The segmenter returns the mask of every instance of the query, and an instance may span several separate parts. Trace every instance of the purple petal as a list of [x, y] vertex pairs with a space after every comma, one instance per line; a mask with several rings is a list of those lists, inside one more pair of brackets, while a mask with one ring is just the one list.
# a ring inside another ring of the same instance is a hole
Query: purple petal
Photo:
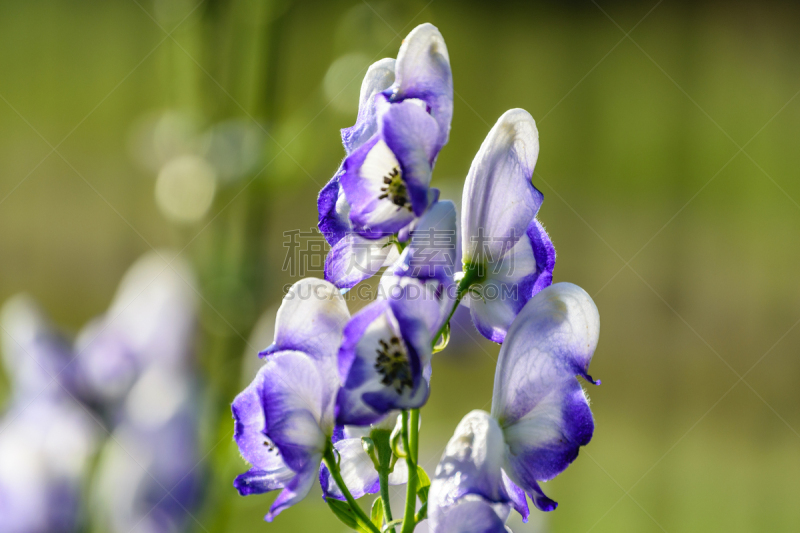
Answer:
[[536, 493], [536, 481], [547, 481], [560, 473], [577, 457], [580, 446], [586, 445], [591, 438], [594, 425], [587, 398], [575, 376], [585, 374], [597, 343], [599, 331], [599, 318], [597, 310], [590, 297], [579, 287], [566, 283], [559, 283], [541, 291], [524, 307], [512, 325], [500, 352], [495, 379], [492, 414], [502, 426], [508, 450], [509, 477], [529, 494]]
[[341, 130], [341, 136], [347, 154], [351, 153], [367, 140], [374, 135], [377, 130], [377, 124], [375, 96], [389, 87], [394, 82], [395, 60], [390, 58], [384, 58], [372, 64], [368, 69], [361, 86], [358, 116], [355, 125]]
[[350, 289], [362, 281], [371, 277], [375, 274], [386, 264], [392, 261], [392, 257], [396, 257], [394, 245], [390, 243], [388, 237], [378, 240], [367, 239], [355, 233], [348, 233], [331, 248], [325, 261], [325, 279], [341, 289]]
[[281, 458], [289, 468], [296, 472], [304, 471], [322, 452], [333, 429], [333, 398], [338, 382], [334, 366], [324, 367], [303, 353], [286, 351], [274, 354], [266, 362], [251, 385], [234, 400], [233, 410], [236, 421], [234, 437], [245, 459], [259, 470], [272, 470], [264, 467], [275, 463], [269, 456], [272, 448], [277, 448]]
[[313, 278], [306, 278], [295, 283], [286, 294], [276, 316], [276, 327], [274, 343], [258, 355], [263, 357], [275, 352], [293, 350], [303, 352], [320, 361], [324, 359], [335, 361], [341, 341], [344, 327], [350, 319], [350, 314], [345, 301], [336, 287], [329, 282]]
[[443, 310], [439, 299], [429, 291], [425, 284], [411, 278], [405, 278], [398, 286], [401, 290], [400, 295], [389, 294], [390, 307], [399, 327], [400, 333], [406, 342], [411, 358], [412, 371], [416, 377], [422, 367], [429, 363], [432, 355], [431, 344], [433, 340], [433, 333], [437, 332], [443, 321]]
[[343, 384], [357, 387], [363, 383], [367, 376], [351, 375], [351, 369], [356, 359], [356, 351], [359, 342], [371, 324], [389, 309], [389, 302], [382, 302], [375, 302], [365, 307], [354, 315], [345, 327], [338, 357], [338, 368], [340, 378]]
[[592, 437], [594, 426], [592, 414], [585, 394], [577, 380], [571, 378], [560, 388], [549, 393], [548, 397], [541, 400], [532, 413], [504, 429], [509, 452], [509, 462], [513, 471], [513, 477], [521, 482], [523, 488], [530, 491], [534, 481], [548, 481], [563, 471], [577, 458], [580, 447], [588, 444]]
[[268, 514], [265, 517], [265, 521], [272, 522], [276, 516], [286, 509], [294, 505], [303, 499], [307, 495], [311, 488], [316, 477], [316, 465], [312, 469], [311, 464], [321, 462], [321, 456], [319, 456], [304, 470], [298, 473], [294, 477], [285, 487], [273, 503]]
[[532, 185], [531, 181], [539, 150], [538, 134], [535, 123], [530, 114], [521, 109], [512, 109], [501, 116], [484, 141], [473, 161], [465, 182], [462, 204], [461, 222], [462, 228], [462, 248], [464, 261], [477, 264], [495, 262], [521, 238], [538, 211], [544, 196]]
[[428, 195], [431, 179], [432, 166], [438, 152], [436, 143], [438, 132], [438, 124], [420, 105], [413, 101], [406, 100], [400, 103], [388, 104], [381, 118], [383, 139], [398, 161], [402, 178], [406, 185], [414, 212], [419, 217], [428, 206]]
[[[455, 294], [455, 284], [444, 285], [435, 280], [421, 281], [413, 277], [393, 275], [388, 268], [386, 273], [381, 277], [377, 299], [395, 301], [395, 313], [401, 320], [422, 321], [428, 326], [428, 342], [432, 341], [434, 336], [448, 318], [454, 304]], [[421, 336], [416, 342], [420, 345], [418, 352], [424, 354], [421, 358], [423, 366], [428, 360], [428, 351], [421, 346], [424, 340]], [[411, 332], [421, 332], [410, 325], [407, 329]]]
[[472, 497], [461, 501], [449, 509], [436, 521], [431, 520], [430, 533], [505, 533], [509, 532], [501, 518], [490, 503], [477, 497]]
[[269, 375], [263, 371], [258, 373], [256, 377], [250, 385], [235, 398], [231, 406], [234, 420], [234, 439], [244, 459], [253, 466], [254, 470], [266, 472], [278, 471], [286, 467], [277, 449], [265, 438], [267, 427], [260, 393], [264, 379]]
[[549, 392], [561, 389], [577, 375], [586, 375], [599, 335], [599, 315], [596, 307], [590, 296], [578, 286], [568, 283], [557, 283], [543, 290], [528, 302], [512, 324], [500, 352], [495, 378], [492, 414], [506, 427], [533, 412]]
[[395, 275], [408, 276], [424, 280], [434, 279], [446, 286], [453, 284], [453, 277], [457, 268], [458, 254], [459, 247], [455, 207], [453, 203], [445, 200], [433, 204], [417, 222], [410, 234], [411, 241], [404, 251], [394, 269]]
[[[343, 385], [337, 396], [336, 424], [366, 425], [381, 419], [389, 410], [415, 408], [424, 404], [428, 395], [427, 383], [422, 377], [421, 354], [427, 357], [425, 350], [430, 351], [430, 334], [425, 324], [409, 319], [398, 320], [392, 311], [395, 301], [380, 300], [368, 305], [353, 317], [344, 332], [344, 338], [339, 354], [339, 370]], [[419, 346], [422, 338], [428, 338], [428, 347]]]
[[344, 172], [344, 167], [340, 167], [336, 174], [320, 191], [317, 202], [318, 208], [318, 226], [330, 246], [334, 246], [338, 242], [352, 229], [349, 219], [349, 205], [340, 186], [339, 181]]
[[550, 512], [556, 509], [558, 505], [558, 503], [546, 496], [543, 492], [538, 484], [534, 482], [528, 494], [538, 509], [544, 512]]
[[252, 469], [236, 477], [234, 481], [234, 486], [241, 496], [245, 496], [253, 494], [260, 494], [279, 489], [283, 489], [286, 485], [296, 474], [285, 466], [284, 469], [279, 471], [268, 471]]
[[525, 492], [510, 479], [504, 471], [502, 477], [504, 488], [509, 497], [510, 502], [512, 506], [521, 516], [524, 523], [527, 523], [530, 513]]
[[344, 172], [340, 178], [340, 183], [350, 207], [349, 216], [356, 232], [365, 238], [376, 239], [396, 233], [414, 219], [409, 190], [403, 191], [403, 185], [399, 182], [395, 185], [398, 195], [389, 195], [390, 190], [386, 180], [400, 180], [405, 183], [400, 161], [380, 135], [376, 134], [372, 139], [361, 146], [346, 159], [343, 164]]
[[482, 335], [495, 342], [502, 343], [511, 324], [526, 303], [536, 294], [551, 284], [553, 271], [555, 264], [555, 250], [546, 232], [538, 221], [534, 218], [523, 237], [495, 264], [491, 263], [485, 266], [486, 280], [472, 287], [468, 303], [475, 326]]
[[417, 27], [405, 38], [398, 54], [396, 66], [396, 80], [393, 86], [384, 93], [394, 102], [409, 99], [419, 99], [425, 102], [428, 110], [438, 124], [436, 153], [445, 145], [448, 139], [453, 110], [453, 84], [448, 52], [443, 38], [437, 28], [428, 22]]

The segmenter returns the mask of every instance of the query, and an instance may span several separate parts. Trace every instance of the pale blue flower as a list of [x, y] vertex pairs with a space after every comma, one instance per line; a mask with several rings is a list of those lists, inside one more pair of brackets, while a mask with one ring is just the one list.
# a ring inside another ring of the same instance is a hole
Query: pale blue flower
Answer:
[[485, 337], [501, 344], [508, 329], [517, 314], [531, 297], [551, 283], [556, 251], [545, 230], [535, 217], [543, 200], [543, 195], [533, 185], [531, 181], [539, 150], [538, 132], [533, 118], [523, 109], [512, 109], [501, 116], [486, 138], [471, 165], [464, 187], [461, 218], [462, 236], [462, 257], [465, 267], [476, 272], [479, 278], [465, 302], [470, 308], [474, 324]]
[[515, 320], [500, 351], [495, 378], [491, 415], [481, 411], [473, 411], [463, 420], [446, 451], [431, 487], [430, 514], [435, 531], [459, 531], [436, 525], [446, 524], [451, 512], [455, 512], [462, 500], [468, 496], [493, 507], [504, 522], [506, 506], [514, 507], [526, 520], [528, 513], [526, 493], [540, 510], [551, 511], [558, 505], [544, 494], [539, 484], [558, 475], [576, 458], [580, 447], [588, 444], [593, 434], [594, 424], [587, 396], [575, 376], [581, 376], [594, 384], [587, 372], [599, 336], [599, 315], [591, 298], [580, 287], [567, 283], [558, 283], [540, 292], [527, 303]]

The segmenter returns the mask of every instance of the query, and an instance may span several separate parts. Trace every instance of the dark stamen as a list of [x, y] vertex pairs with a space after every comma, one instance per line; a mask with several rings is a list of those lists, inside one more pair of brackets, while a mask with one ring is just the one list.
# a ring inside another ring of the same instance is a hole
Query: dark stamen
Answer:
[[381, 194], [378, 198], [379, 200], [388, 199], [398, 207], [398, 211], [404, 207], [411, 212], [412, 208], [408, 195], [407, 188], [403, 180], [399, 167], [393, 167], [383, 179], [384, 186], [380, 188]]
[[384, 385], [393, 387], [398, 394], [402, 394], [405, 387], [412, 388], [413, 384], [409, 362], [405, 349], [399, 338], [393, 336], [388, 343], [384, 339], [379, 340], [380, 348], [376, 350], [378, 356], [373, 367], [383, 376], [380, 382]]

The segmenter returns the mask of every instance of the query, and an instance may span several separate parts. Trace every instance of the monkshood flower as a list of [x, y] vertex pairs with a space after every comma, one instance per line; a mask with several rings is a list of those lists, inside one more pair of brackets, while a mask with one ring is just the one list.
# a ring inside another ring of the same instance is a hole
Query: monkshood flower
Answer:
[[260, 354], [267, 360], [250, 385], [234, 399], [232, 409], [235, 425], [234, 438], [243, 457], [253, 468], [237, 477], [234, 485], [242, 496], [283, 489], [264, 519], [270, 521], [282, 511], [304, 498], [317, 478], [324, 454], [329, 450], [334, 432], [334, 406], [339, 383], [337, 371], [337, 354], [344, 327], [350, 316], [345, 303], [337, 288], [329, 282], [309, 278], [297, 282], [287, 294], [278, 312], [274, 343]]
[[[367, 71], [361, 87], [358, 116], [355, 126], [341, 130], [344, 148], [347, 156], [373, 136], [377, 130], [377, 123], [375, 99], [376, 95], [389, 88], [395, 80], [395, 59], [385, 58], [372, 64]], [[353, 230], [349, 218], [350, 207], [339, 182], [344, 172], [343, 166], [340, 166], [333, 178], [323, 188], [318, 196], [319, 228], [332, 247]]]
[[45, 391], [63, 394], [62, 387], [71, 393], [75, 393], [75, 372], [69, 365], [73, 356], [71, 348], [66, 340], [58, 333], [35, 301], [29, 295], [19, 294], [8, 299], [0, 312], [0, 332], [3, 361], [17, 399], [30, 399]]
[[85, 485], [85, 474], [99, 439], [98, 425], [73, 398], [56, 390], [37, 396], [30, 401], [15, 401], [0, 421], [0, 531], [7, 533], [43, 533], [58, 532], [69, 533], [81, 530], [83, 519], [81, 512], [82, 490]]
[[337, 174], [322, 190], [318, 202], [319, 226], [332, 248], [326, 263], [326, 278], [342, 288], [349, 288], [373, 274], [387, 262], [391, 239], [419, 217], [439, 196], [430, 186], [432, 169], [439, 152], [447, 141], [452, 117], [452, 78], [446, 46], [440, 32], [431, 24], [423, 24], [414, 29], [403, 42], [396, 63], [386, 60], [377, 63], [369, 69], [362, 85], [360, 108], [356, 125], [343, 131], [342, 136], [347, 156]]
[[[375, 466], [374, 460], [365, 449], [364, 439], [369, 438], [374, 430], [392, 431], [400, 422], [399, 417], [390, 415], [374, 425], [361, 427], [357, 426], [340, 426], [335, 429], [333, 437], [334, 447], [338, 454], [342, 478], [354, 498], [359, 498], [367, 494], [374, 494], [380, 491], [379, 474]], [[324, 464], [320, 471], [320, 482], [324, 497], [345, 500], [344, 496], [330, 475], [328, 468]], [[398, 461], [389, 475], [388, 480], [389, 485], [401, 485], [406, 483], [408, 478], [408, 470], [405, 461]]]
[[[339, 347], [342, 342], [344, 327], [351, 318], [345, 301], [338, 290], [330, 283], [320, 279], [308, 278], [294, 284], [286, 294], [277, 313], [274, 338], [274, 342], [258, 354], [262, 358], [284, 351], [296, 351], [304, 353], [316, 361], [323, 372], [338, 385], [339, 381], [336, 364]], [[332, 443], [339, 455], [342, 476], [347, 487], [355, 498], [379, 491], [378, 474], [371, 459], [363, 448], [361, 438], [369, 435], [371, 428], [360, 428], [352, 426], [337, 426], [332, 435]], [[281, 471], [275, 478], [283, 481], [283, 475], [291, 477], [291, 472], [280, 457], [278, 453], [266, 456], [264, 471]], [[344, 499], [341, 491], [330, 476], [324, 464], [321, 468], [320, 481], [325, 495], [340, 499]], [[407, 478], [407, 471], [404, 464], [398, 466], [389, 479], [390, 484], [403, 484]], [[243, 475], [237, 488], [244, 493], [252, 488], [249, 473]], [[392, 430], [397, 416], [392, 421], [388, 418], [375, 426], [381, 428], [383, 424], [390, 424]]]
[[270, 522], [282, 511], [303, 499], [308, 493], [317, 477], [322, 459], [330, 443], [334, 428], [334, 404], [337, 386], [315, 360], [305, 353], [296, 351], [280, 351], [270, 355], [252, 383], [234, 399], [232, 408], [235, 424], [234, 438], [244, 459], [253, 466], [250, 470], [236, 478], [234, 485], [241, 495], [258, 494], [282, 488], [281, 493], [273, 503], [265, 519]]
[[144, 255], [131, 266], [121, 281], [114, 298], [107, 312], [89, 323], [79, 334], [76, 341], [77, 367], [88, 395], [99, 401], [106, 402], [120, 401], [143, 371], [155, 362], [175, 368], [186, 368], [190, 360], [192, 335], [194, 330], [196, 311], [192, 274], [187, 264], [177, 259], [170, 262], [163, 258], [173, 254], [152, 252]]
[[414, 409], [423, 406], [428, 397], [433, 333], [442, 320], [442, 307], [439, 299], [430, 296], [431, 292], [422, 282], [410, 277], [393, 277], [397, 284], [388, 290], [384, 299], [374, 301], [353, 316], [346, 326], [338, 356], [338, 367], [342, 385], [336, 400], [336, 423], [340, 425], [366, 425], [376, 422], [394, 409]]
[[[536, 507], [546, 512], [555, 509], [557, 504], [542, 493], [539, 483], [550, 480], [564, 470], [577, 456], [580, 447], [588, 444], [593, 434], [594, 424], [587, 397], [576, 377], [580, 376], [595, 384], [587, 372], [599, 336], [599, 316], [596, 306], [587, 293], [573, 284], [557, 283], [540, 292], [527, 303], [512, 324], [500, 352], [495, 377], [491, 415], [477, 411], [469, 414], [465, 421], [478, 420], [488, 428], [485, 432], [485, 456], [503, 467], [500, 479], [496, 467], [461, 471], [457, 463], [446, 453], [432, 488], [431, 516], [442, 517], [466, 495], [478, 495], [490, 504], [508, 503], [527, 519], [528, 510], [525, 494], [531, 497]], [[453, 440], [460, 438], [458, 431]]]
[[533, 118], [523, 109], [512, 109], [503, 114], [489, 133], [473, 161], [465, 182], [461, 216], [462, 238], [462, 258], [466, 275], [474, 277], [469, 297], [464, 301], [470, 308], [475, 327], [488, 339], [502, 344], [509, 327], [517, 314], [531, 297], [551, 283], [555, 259], [555, 250], [549, 237], [535, 217], [544, 198], [531, 182], [539, 150], [538, 132]]
[[505, 521], [509, 515], [512, 497], [519, 499], [519, 492], [508, 481], [502, 470], [503, 465], [504, 437], [499, 424], [487, 412], [475, 410], [464, 417], [457, 427], [446, 448], [431, 484], [428, 504], [429, 530], [434, 533], [505, 532]]
[[127, 533], [131, 531], [146, 531], [150, 533], [171, 533], [184, 530], [199, 500], [203, 469], [199, 465], [198, 430], [196, 416], [197, 398], [188, 376], [165, 365], [153, 364], [139, 377], [126, 398], [121, 413], [121, 420], [101, 453], [93, 486], [93, 504], [103, 531], [114, 533]]

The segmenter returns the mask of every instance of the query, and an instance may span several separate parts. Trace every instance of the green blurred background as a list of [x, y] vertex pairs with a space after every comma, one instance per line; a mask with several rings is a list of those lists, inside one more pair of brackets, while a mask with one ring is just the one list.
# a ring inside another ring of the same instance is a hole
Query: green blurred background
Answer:
[[[209, 497], [192, 526], [198, 531], [342, 531], [316, 493], [269, 525], [261, 520], [274, 496], [237, 497], [230, 481], [245, 468], [232, 441], [227, 405], [258, 365], [245, 342], [261, 312], [273, 313], [291, 276], [281, 270], [285, 254], [283, 231], [316, 225], [315, 196], [343, 157], [337, 130], [354, 123], [360, 80], [371, 61], [396, 55], [402, 36], [427, 20], [440, 28], [449, 49], [456, 91], [451, 141], [440, 155], [433, 179], [445, 197], [457, 199], [472, 158], [494, 121], [508, 108], [525, 107], [537, 119], [542, 147], [534, 181], [547, 198], [539, 214], [558, 250], [555, 280], [578, 283], [594, 297], [602, 317], [601, 337], [591, 370], [604, 384], [590, 390], [597, 426], [594, 440], [566, 472], [543, 488], [561, 504], [558, 511], [510, 526], [516, 531], [593, 532], [800, 531], [799, 330], [800, 198], [798, 131], [800, 120], [800, 9], [790, 4], [754, 2], [592, 2], [310, 1], [125, 0], [70, 2], [35, 0], [0, 3], [0, 301], [21, 290], [29, 292], [70, 332], [106, 309], [124, 269], [151, 247], [171, 247], [195, 263], [204, 296], [198, 352], [209, 390], [209, 421], [203, 445], [208, 451]], [[194, 224], [174, 224], [161, 213], [154, 198], [155, 172], [138, 165], [131, 154], [132, 132], [143, 117], [166, 108], [191, 113], [202, 127], [233, 118], [264, 126], [258, 166], [244, 178], [220, 187], [208, 213]], [[471, 409], [488, 408], [498, 347], [483, 340], [461, 315], [451, 346], [436, 359], [431, 400], [422, 413], [421, 460], [431, 472], [458, 420]]]

